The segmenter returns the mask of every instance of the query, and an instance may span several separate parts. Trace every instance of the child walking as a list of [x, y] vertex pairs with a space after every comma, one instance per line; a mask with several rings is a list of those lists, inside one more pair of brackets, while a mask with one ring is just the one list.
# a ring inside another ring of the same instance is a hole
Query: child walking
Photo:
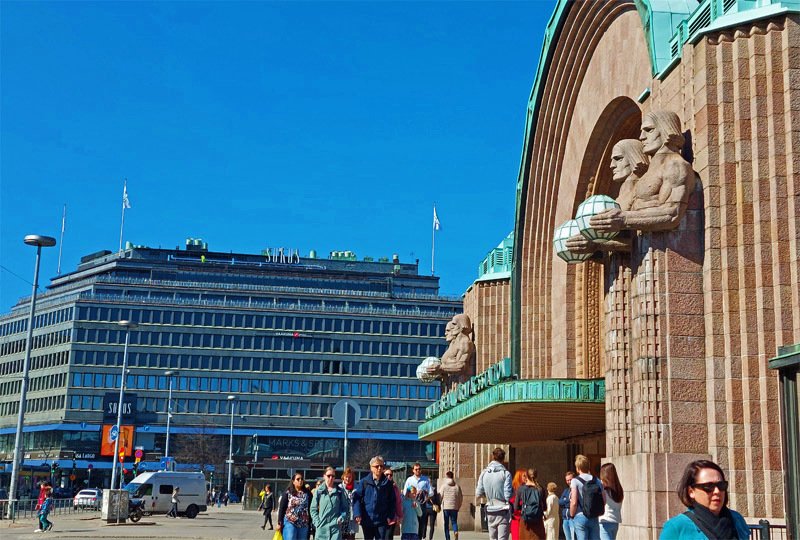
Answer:
[[39, 528], [33, 532], [42, 532], [51, 530], [54, 524], [48, 520], [48, 516], [53, 506], [52, 491], [47, 491], [45, 500], [38, 511], [39, 523]]
[[416, 488], [410, 486], [406, 491], [403, 503], [403, 518], [401, 528], [401, 540], [419, 540], [419, 519], [422, 515], [422, 510], [416, 499]]

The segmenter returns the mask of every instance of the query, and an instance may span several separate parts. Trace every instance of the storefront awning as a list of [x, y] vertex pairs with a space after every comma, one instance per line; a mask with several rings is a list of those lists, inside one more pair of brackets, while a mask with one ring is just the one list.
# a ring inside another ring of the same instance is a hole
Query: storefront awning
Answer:
[[605, 429], [605, 379], [539, 379], [509, 381], [492, 386], [430, 418], [418, 428], [419, 439], [471, 443], [515, 443], [565, 440], [590, 434], [602, 433]]

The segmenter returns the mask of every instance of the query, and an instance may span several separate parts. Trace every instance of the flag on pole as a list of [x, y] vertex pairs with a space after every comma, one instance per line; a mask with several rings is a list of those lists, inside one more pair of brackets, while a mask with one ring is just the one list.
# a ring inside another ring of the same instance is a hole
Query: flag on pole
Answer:
[[127, 185], [125, 181], [124, 186], [122, 202], [123, 209], [127, 209], [131, 208], [127, 192]]
[[433, 211], [433, 229], [436, 230], [440, 230], [440, 222], [438, 218], [435, 205], [434, 204]]

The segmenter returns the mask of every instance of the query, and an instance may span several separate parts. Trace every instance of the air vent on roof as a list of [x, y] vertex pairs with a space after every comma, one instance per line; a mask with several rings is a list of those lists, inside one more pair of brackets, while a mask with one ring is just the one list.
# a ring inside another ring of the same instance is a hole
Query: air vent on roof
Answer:
[[698, 31], [706, 27], [710, 24], [711, 18], [711, 4], [707, 2], [698, 13], [694, 20], [690, 22], [689, 27], [689, 35], [692, 36]]

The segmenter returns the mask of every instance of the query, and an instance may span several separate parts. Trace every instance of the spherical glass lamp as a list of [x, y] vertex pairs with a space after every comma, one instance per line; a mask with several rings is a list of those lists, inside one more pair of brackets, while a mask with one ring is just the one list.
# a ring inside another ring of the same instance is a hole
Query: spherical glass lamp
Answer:
[[441, 360], [436, 357], [426, 357], [416, 369], [416, 375], [419, 380], [426, 383], [435, 381], [440, 377], [435, 373], [441, 365]]
[[599, 232], [589, 226], [589, 220], [593, 217], [603, 212], [614, 208], [619, 209], [619, 204], [612, 198], [606, 195], [595, 195], [590, 197], [580, 204], [577, 210], [575, 218], [580, 230], [580, 234], [592, 241], [598, 243], [603, 243], [612, 239], [618, 235], [618, 232]]
[[568, 250], [565, 244], [568, 239], [572, 237], [581, 234], [576, 220], [568, 220], [555, 229], [553, 242], [556, 253], [561, 259], [570, 264], [576, 264], [585, 261], [591, 257], [593, 253], [577, 254]]

